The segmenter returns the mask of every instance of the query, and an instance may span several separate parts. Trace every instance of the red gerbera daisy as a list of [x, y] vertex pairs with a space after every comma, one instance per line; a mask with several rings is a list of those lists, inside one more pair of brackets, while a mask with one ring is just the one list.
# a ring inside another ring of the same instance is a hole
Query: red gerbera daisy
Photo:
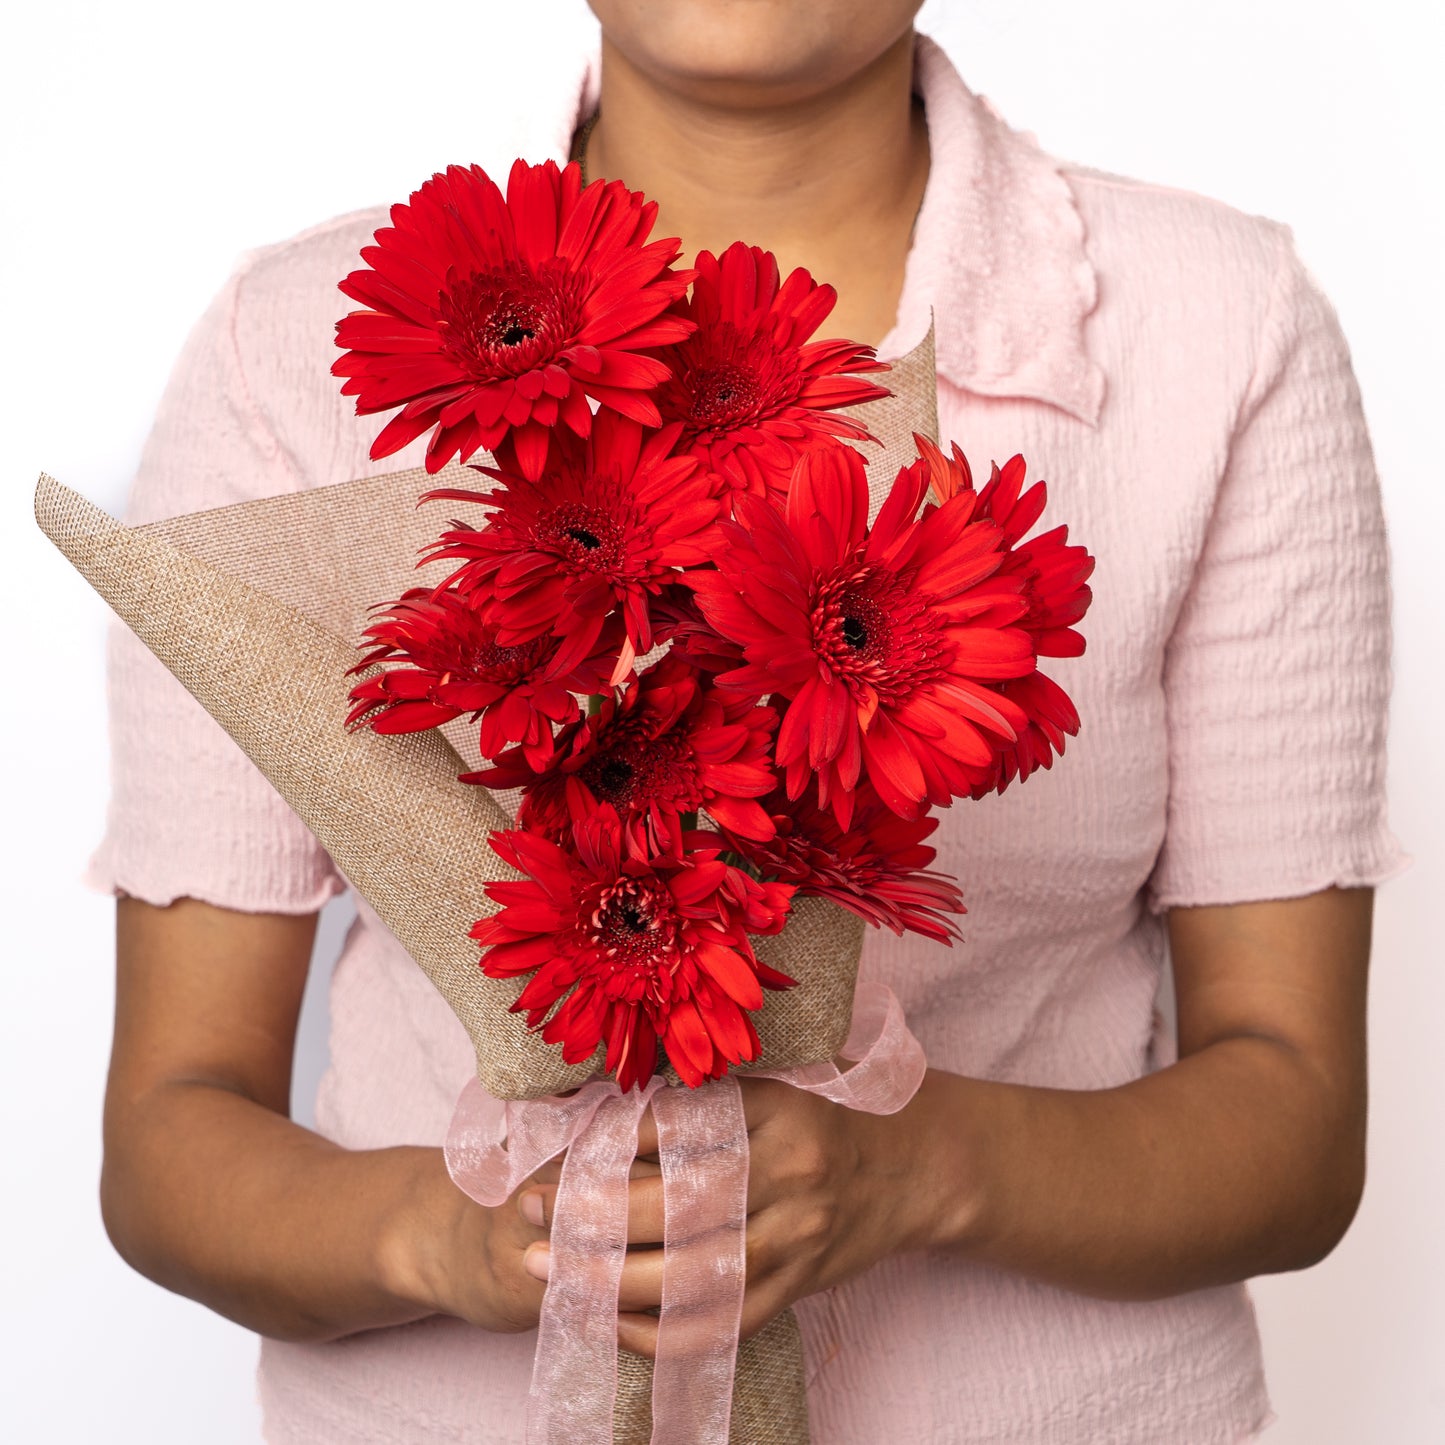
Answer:
[[956, 880], [928, 868], [937, 852], [923, 842], [937, 828], [937, 819], [927, 813], [913, 820], [902, 819], [883, 806], [872, 789], [863, 783], [856, 792], [851, 826], [842, 829], [832, 811], [818, 806], [813, 787], [793, 801], [780, 791], [764, 801], [777, 826], [774, 837], [761, 843], [735, 837], [735, 847], [765, 876], [793, 883], [799, 893], [824, 896], [857, 914], [873, 926], [886, 926], [901, 936], [906, 929], [945, 944], [961, 936], [956, 923], [946, 915], [967, 912]]
[[[1039, 656], [1072, 657], [1084, 654], [1086, 640], [1074, 626], [1085, 614], [1093, 596], [1087, 583], [1096, 562], [1083, 546], [1068, 544], [1068, 526], [1060, 526], [1023, 542], [1022, 538], [1043, 512], [1048, 495], [1043, 481], [1023, 490], [1026, 466], [1022, 455], [1015, 455], [1001, 469], [994, 463], [989, 482], [977, 495], [977, 514], [998, 521], [1010, 550], [1000, 570], [1023, 577], [1030, 606], [1017, 625], [1031, 633]], [[976, 776], [969, 790], [974, 798], [1005, 789], [1014, 778], [1022, 782], [1038, 767], [1049, 768], [1055, 753], [1063, 754], [1066, 737], [1077, 735], [1080, 723], [1073, 702], [1059, 685], [1038, 671], [998, 684], [998, 691], [1021, 705], [1029, 720], [1014, 742], [999, 740], [989, 765]], [[934, 493], [942, 500], [975, 489], [967, 458], [955, 444], [950, 459], [925, 438], [914, 436], [921, 455], [916, 467], [926, 470]]]
[[595, 714], [572, 724], [557, 735], [554, 755], [540, 774], [521, 748], [504, 753], [490, 770], [464, 775], [463, 780], [501, 789], [520, 787], [526, 792], [518, 816], [519, 825], [555, 838], [568, 834], [572, 823], [589, 817], [601, 803], [611, 804], [624, 819], [644, 819], [656, 844], [680, 850], [684, 816], [703, 810], [732, 836], [753, 840], [770, 838], [774, 824], [757, 800], [776, 786], [769, 751], [777, 714], [752, 698], [716, 691], [683, 659], [669, 654], [630, 682], [621, 694], [608, 693]]
[[697, 324], [690, 338], [658, 354], [672, 373], [655, 394], [663, 419], [683, 424], [679, 448], [694, 453], [736, 490], [782, 498], [798, 455], [814, 445], [833, 444], [838, 437], [873, 440], [863, 426], [831, 411], [888, 395], [887, 390], [855, 375], [887, 369], [870, 347], [844, 340], [808, 341], [836, 304], [836, 292], [799, 267], [782, 284], [773, 254], [737, 241], [718, 258], [705, 251], [698, 254], [691, 298], [676, 303], [672, 313]]
[[497, 853], [527, 877], [486, 886], [501, 911], [475, 925], [470, 934], [486, 949], [482, 969], [491, 978], [534, 973], [513, 1006], [548, 1043], [561, 1043], [565, 1062], [580, 1063], [606, 1045], [605, 1067], [624, 1091], [647, 1081], [655, 1070], [659, 1042], [682, 1081], [693, 1087], [759, 1055], [760, 1041], [747, 1012], [762, 1007], [762, 988], [785, 988], [795, 982], [758, 961], [747, 934], [776, 934], [785, 923], [793, 889], [784, 883], [761, 884], [721, 861], [718, 847], [703, 847], [710, 835], [691, 834], [686, 855], [653, 850], [642, 830], [625, 828], [614, 809], [604, 805], [572, 829], [573, 852], [532, 832], [510, 831], [491, 835]]
[[[1067, 544], [1068, 526], [1063, 524], [1024, 543], [1020, 541], [1041, 515], [1047, 502], [1047, 485], [1041, 480], [1023, 492], [1026, 463], [1017, 453], [1001, 469], [994, 463], [989, 483], [977, 495], [975, 516], [991, 518], [999, 524], [1008, 552], [1000, 571], [1025, 577], [1030, 608], [1017, 624], [1032, 633], [1036, 652], [1042, 656], [1072, 657], [1084, 654], [1086, 639], [1071, 625], [1084, 617], [1093, 596], [1087, 583], [1096, 562], [1083, 546]], [[975, 489], [968, 461], [955, 443], [949, 459], [927, 438], [914, 434], [921, 457], [912, 466], [926, 472], [930, 486], [940, 502]]]
[[575, 719], [579, 709], [571, 692], [591, 693], [603, 687], [617, 641], [616, 631], [599, 642], [599, 649], [560, 679], [553, 675], [556, 639], [539, 638], [518, 646], [498, 645], [496, 624], [487, 617], [484, 601], [452, 590], [411, 589], [366, 630], [368, 652], [352, 673], [381, 662], [399, 663], [355, 685], [350, 695], [355, 704], [347, 720], [348, 727], [367, 725], [380, 734], [419, 732], [472, 712], [480, 722], [480, 748], [491, 758], [510, 743], [519, 743], [523, 752], [541, 763], [551, 752], [552, 726]]
[[677, 433], [675, 426], [645, 436], [637, 422], [604, 410], [587, 442], [559, 436], [551, 468], [539, 483], [493, 468], [482, 469], [503, 483], [490, 493], [440, 488], [422, 498], [477, 501], [493, 509], [482, 528], [457, 524], [432, 549], [429, 557], [463, 562], [447, 581], [490, 596], [500, 643], [515, 647], [551, 633], [562, 641], [552, 665], [556, 675], [569, 671], [595, 650], [606, 619], [615, 609], [621, 612], [625, 639], [611, 678], [616, 683], [629, 673], [635, 658], [654, 646], [649, 600], [677, 577], [676, 568], [697, 566], [710, 558], [718, 543], [715, 525], [722, 505], [695, 459], [669, 455]]
[[1001, 572], [1006, 550], [998, 523], [974, 517], [975, 495], [968, 492], [917, 514], [928, 480], [917, 466], [901, 470], [871, 532], [867, 525], [868, 495], [863, 462], [850, 447], [805, 453], [794, 475], [784, 514], [747, 496], [738, 500], [738, 521], [726, 523], [716, 571], [687, 574], [707, 618], [719, 632], [743, 645], [748, 664], [719, 678], [721, 684], [788, 699], [775, 748], [790, 797], [797, 798], [816, 771], [820, 806], [830, 806], [846, 828], [853, 790], [864, 770], [885, 805], [904, 818], [916, 817], [925, 801], [939, 806], [969, 789], [970, 775], [990, 763], [997, 737], [1012, 741], [1028, 720], [1020, 706], [990, 685], [1034, 671], [1031, 635], [1017, 624], [1029, 608], [1022, 577]]
[[617, 181], [597, 181], [583, 189], [578, 166], [517, 162], [511, 169], [506, 197], [480, 167], [449, 167], [391, 210], [392, 227], [380, 229], [361, 255], [371, 269], [351, 272], [339, 289], [368, 308], [338, 322], [336, 344], [349, 350], [331, 367], [361, 415], [402, 408], [371, 445], [372, 458], [388, 456], [434, 427], [425, 457], [428, 472], [509, 438], [522, 473], [534, 480], [542, 474], [551, 429], [562, 423], [582, 437], [591, 431], [589, 396], [652, 427], [661, 423], [649, 391], [669, 375], [664, 364], [638, 352], [682, 340], [693, 328], [686, 316], [663, 313], [685, 290], [692, 273], [668, 269], [679, 253], [676, 238], [646, 243], [658, 208]]

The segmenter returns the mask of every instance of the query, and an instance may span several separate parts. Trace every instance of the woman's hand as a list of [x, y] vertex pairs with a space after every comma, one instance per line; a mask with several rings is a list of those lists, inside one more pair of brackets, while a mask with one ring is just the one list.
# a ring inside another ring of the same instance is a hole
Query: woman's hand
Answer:
[[492, 1209], [475, 1203], [450, 1180], [441, 1150], [428, 1150], [418, 1172], [413, 1204], [403, 1210], [392, 1238], [384, 1268], [393, 1292], [422, 1313], [444, 1313], [496, 1332], [520, 1332], [537, 1327], [545, 1286], [523, 1265], [528, 1249], [546, 1240], [546, 1229], [530, 1220], [520, 1206], [521, 1199], [540, 1188], [554, 1192], [560, 1176], [561, 1158], [544, 1165], [505, 1203]]
[[[965, 1212], [962, 1201], [939, 1188], [933, 1095], [929, 1082], [899, 1115], [880, 1117], [852, 1110], [774, 1080], [739, 1078], [749, 1133], [748, 1211], [742, 1337], [754, 1334], [794, 1301], [854, 1276], [893, 1252], [929, 1247]], [[655, 1355], [658, 1309], [662, 1290], [663, 1194], [656, 1162], [657, 1136], [649, 1109], [639, 1130], [639, 1154], [629, 1191], [629, 1251], [619, 1290], [619, 1345], [647, 1357]], [[556, 1181], [539, 1181], [516, 1194], [518, 1211], [551, 1225]], [[526, 1268], [545, 1279], [549, 1250], [540, 1243], [527, 1250]]]
[[[314, 937], [315, 915], [251, 915], [184, 898], [166, 908], [123, 897], [118, 905], [116, 1035], [106, 1096], [102, 1209], [107, 1230], [121, 1255], [146, 1276], [272, 1338], [319, 1342], [445, 1312], [495, 1330], [524, 1330], [536, 1324], [544, 1289], [522, 1267], [526, 1249], [546, 1235], [521, 1214], [514, 1199], [494, 1210], [476, 1204], [450, 1181], [440, 1147], [346, 1149], [287, 1118], [296, 1022]], [[554, 1186], [560, 1167], [553, 1163], [533, 1177]]]

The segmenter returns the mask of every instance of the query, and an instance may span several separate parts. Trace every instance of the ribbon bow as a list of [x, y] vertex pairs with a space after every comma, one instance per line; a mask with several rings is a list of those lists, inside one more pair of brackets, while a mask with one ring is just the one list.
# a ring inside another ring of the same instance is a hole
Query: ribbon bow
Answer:
[[[628, 1182], [643, 1114], [650, 1104], [654, 1112], [664, 1196], [663, 1294], [652, 1394], [654, 1445], [727, 1445], [744, 1284], [748, 1138], [739, 1083], [729, 1076], [696, 1089], [669, 1086], [659, 1077], [624, 1095], [613, 1080], [592, 1081], [573, 1094], [522, 1101], [499, 1101], [472, 1078], [459, 1098], [446, 1141], [446, 1162], [454, 1183], [481, 1205], [499, 1207], [543, 1164], [566, 1150], [551, 1228], [551, 1266], [541, 1317], [527, 1412], [527, 1445], [610, 1445], [617, 1380], [616, 1304], [627, 1247]], [[849, 1036], [841, 1052], [851, 1068], [819, 1063], [751, 1075], [775, 1079], [860, 1111], [891, 1115], [916, 1094], [927, 1066], [922, 1047], [907, 1026], [900, 1003], [884, 984], [859, 982]]]

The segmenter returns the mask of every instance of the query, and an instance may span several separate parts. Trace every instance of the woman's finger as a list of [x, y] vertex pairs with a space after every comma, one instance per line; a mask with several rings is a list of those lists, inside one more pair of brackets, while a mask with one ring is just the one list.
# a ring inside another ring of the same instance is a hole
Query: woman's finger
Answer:
[[[619, 1312], [640, 1312], [661, 1307], [662, 1293], [663, 1251], [659, 1249], [642, 1249], [629, 1252], [622, 1268], [618, 1297]], [[552, 1257], [550, 1246], [543, 1241], [527, 1247], [523, 1257], [524, 1270], [534, 1278], [546, 1281], [550, 1276]]]
[[[663, 1238], [663, 1199], [660, 1169], [650, 1161], [638, 1160], [631, 1166], [629, 1178], [629, 1243], [660, 1243]], [[557, 1181], [543, 1182], [534, 1177], [517, 1192], [515, 1203], [523, 1218], [530, 1224], [550, 1230], [554, 1221], [558, 1186]]]
[[772, 1118], [780, 1107], [798, 1092], [792, 1086], [780, 1080], [759, 1078], [742, 1075], [738, 1079], [747, 1127], [750, 1134]]
[[[744, 1112], [749, 1133], [774, 1116], [780, 1103], [791, 1090], [791, 1086], [780, 1081], [739, 1076]], [[652, 1108], [649, 1104], [639, 1121], [637, 1155], [645, 1159], [655, 1159], [658, 1152], [658, 1132]]]
[[[628, 1250], [621, 1270], [618, 1294], [618, 1312], [635, 1313], [661, 1307], [663, 1286], [664, 1251], [654, 1246]], [[712, 1251], [710, 1240], [676, 1244], [671, 1252], [679, 1269], [694, 1275], [706, 1270]], [[534, 1278], [547, 1280], [551, 1269], [551, 1249], [544, 1241], [529, 1245], [524, 1256], [524, 1267]], [[697, 1265], [690, 1270], [693, 1262], [688, 1255], [698, 1254]]]
[[565, 1152], [540, 1166], [531, 1176], [529, 1182], [543, 1183], [555, 1185], [560, 1178], [565, 1158]]
[[662, 1243], [664, 1239], [664, 1201], [663, 1182], [660, 1173], [632, 1179], [629, 1184], [628, 1201], [628, 1245]]
[[[773, 1280], [773, 1294], [778, 1292], [777, 1278], [787, 1273], [792, 1252], [787, 1237], [788, 1218], [776, 1209], [747, 1220], [744, 1270], [749, 1293]], [[623, 1266], [619, 1306], [622, 1311], [647, 1309], [661, 1305], [664, 1251], [658, 1247], [630, 1249]], [[717, 1231], [711, 1229], [693, 1237], [673, 1240], [666, 1255], [675, 1261], [678, 1279], [698, 1279], [713, 1274], [719, 1242]]]
[[617, 1343], [620, 1349], [652, 1359], [656, 1359], [656, 1349], [659, 1320], [656, 1315], [637, 1313], [621, 1313], [618, 1317]]
[[[665, 1240], [665, 1199], [662, 1176], [656, 1166], [640, 1160], [633, 1165], [629, 1188], [628, 1217], [628, 1245], [660, 1245]], [[747, 1204], [750, 1239], [761, 1215], [776, 1208], [787, 1191], [786, 1184], [759, 1159], [749, 1171]], [[530, 1225], [550, 1231], [554, 1222], [557, 1192], [557, 1184], [531, 1183], [518, 1192], [515, 1203], [523, 1219]]]
[[664, 1252], [660, 1248], [630, 1250], [623, 1264], [618, 1295], [618, 1312], [640, 1312], [661, 1307], [662, 1298]]
[[[619, 1348], [652, 1359], [656, 1358], [660, 1318], [657, 1314], [634, 1312], [619, 1313], [617, 1336]], [[763, 1291], [750, 1292], [745, 1300], [740, 1327], [740, 1339], [746, 1339], [759, 1332], [786, 1308], [786, 1302]]]

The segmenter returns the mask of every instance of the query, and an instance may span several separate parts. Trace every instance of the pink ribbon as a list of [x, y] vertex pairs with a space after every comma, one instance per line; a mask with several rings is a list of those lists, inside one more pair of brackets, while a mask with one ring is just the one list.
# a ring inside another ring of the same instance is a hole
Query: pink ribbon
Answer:
[[[626, 1254], [628, 1182], [642, 1116], [650, 1104], [654, 1111], [664, 1195], [663, 1295], [652, 1393], [653, 1445], [727, 1445], [744, 1284], [748, 1137], [738, 1080], [731, 1076], [697, 1089], [669, 1088], [660, 1077], [624, 1095], [613, 1080], [594, 1080], [573, 1094], [525, 1101], [498, 1101], [471, 1078], [458, 1100], [444, 1149], [451, 1178], [476, 1202], [499, 1207], [544, 1163], [566, 1150], [551, 1227], [551, 1266], [542, 1311], [527, 1413], [527, 1445], [613, 1445], [619, 1280]], [[881, 1115], [896, 1113], [915, 1095], [927, 1065], [893, 992], [880, 982], [858, 984], [850, 1033], [841, 1053], [850, 1068], [821, 1063], [749, 1075], [777, 1079], [850, 1108]]]

